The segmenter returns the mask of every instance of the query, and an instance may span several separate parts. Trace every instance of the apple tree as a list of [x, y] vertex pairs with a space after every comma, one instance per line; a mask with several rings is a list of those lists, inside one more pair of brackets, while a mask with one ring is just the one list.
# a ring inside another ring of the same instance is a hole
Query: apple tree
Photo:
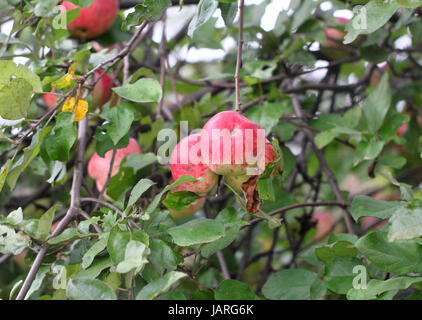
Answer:
[[[182, 1], [122, 0], [0, 0], [0, 298], [23, 300], [77, 299], [112, 300], [186, 299], [190, 300], [383, 299], [422, 299], [422, 45], [422, 0], [272, 0], [186, 0]], [[248, 149], [256, 153], [262, 146], [265, 155], [256, 168], [246, 161]], [[228, 139], [211, 135], [212, 129], [226, 130]], [[220, 164], [226, 150], [230, 153], [227, 162]], [[218, 163], [203, 161], [207, 155]]]

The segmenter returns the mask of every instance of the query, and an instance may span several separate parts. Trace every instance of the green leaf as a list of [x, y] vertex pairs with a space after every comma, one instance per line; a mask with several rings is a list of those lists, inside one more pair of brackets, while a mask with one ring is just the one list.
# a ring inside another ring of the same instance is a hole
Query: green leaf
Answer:
[[50, 16], [55, 15], [54, 9], [58, 2], [57, 0], [45, 0], [37, 3], [34, 9], [34, 14], [39, 17], [46, 17]]
[[131, 239], [131, 235], [129, 231], [120, 231], [118, 226], [114, 226], [110, 231], [110, 233], [107, 244], [107, 249], [113, 261], [116, 265], [125, 259], [125, 250], [127, 245]]
[[215, 220], [219, 222], [224, 224], [225, 230], [225, 235], [221, 238], [217, 240], [210, 243], [206, 244], [201, 247], [201, 255], [206, 258], [210, 257], [212, 255], [216, 252], [225, 248], [233, 242], [236, 238], [239, 233], [241, 226], [249, 224], [241, 218], [246, 214], [243, 210], [236, 211], [233, 207], [227, 207], [220, 212], [217, 216]]
[[196, 29], [204, 24], [212, 17], [218, 6], [218, 2], [215, 0], [200, 0], [200, 1], [197, 7], [194, 17], [190, 23], [188, 29], [188, 33], [187, 33], [189, 37], [192, 37]]
[[105, 126], [107, 133], [113, 142], [114, 145], [117, 145], [120, 140], [126, 135], [127, 135], [134, 119], [134, 114], [133, 110], [124, 103], [120, 105], [103, 111], [100, 113], [101, 118], [110, 121]]
[[309, 299], [311, 295], [311, 287], [317, 278], [317, 274], [313, 272], [301, 269], [289, 269], [287, 270], [281, 270], [270, 277], [262, 288], [262, 292], [266, 298], [274, 300], [300, 300]]
[[85, 278], [94, 279], [99, 276], [102, 271], [107, 268], [113, 267], [113, 263], [110, 257], [106, 257], [108, 258], [95, 259], [91, 266], [89, 268], [81, 270], [76, 274], [73, 277], [73, 279], [81, 278]]
[[303, 0], [305, 1], [301, 1], [301, 5], [295, 12], [292, 23], [290, 29], [292, 32], [295, 28], [296, 29], [302, 25], [311, 15], [311, 12], [318, 6], [319, 2], [320, 1], [308, 0]]
[[106, 152], [110, 151], [111, 150], [116, 150], [124, 148], [128, 146], [130, 137], [129, 134], [125, 135], [115, 146], [111, 138], [107, 133], [101, 130], [105, 129], [106, 125], [104, 126], [98, 127], [96, 134], [94, 136], [97, 140], [96, 147], [96, 151], [100, 157], [105, 157]]
[[158, 239], [151, 239], [150, 246], [151, 254], [150, 252], [149, 258], [155, 269], [159, 270], [160, 273], [164, 271], [165, 269], [170, 270], [175, 270], [178, 264], [183, 262], [183, 257], [179, 254], [174, 251], [167, 243], [162, 240]]
[[71, 279], [68, 284], [66, 291], [66, 295], [71, 299], [76, 300], [117, 300], [117, 297], [115, 293], [108, 285], [101, 281], [96, 279]]
[[339, 133], [332, 131], [328, 130], [330, 131], [325, 131], [318, 133], [315, 137], [315, 142], [318, 148], [323, 148], [333, 141], [337, 136], [338, 138]]
[[339, 241], [334, 243], [320, 247], [315, 249], [315, 253], [319, 260], [326, 263], [330, 260], [336, 257], [356, 257], [358, 253], [357, 249], [350, 242], [344, 241]]
[[146, 192], [152, 185], [157, 184], [151, 180], [147, 179], [141, 179], [133, 188], [131, 192], [130, 197], [128, 203], [128, 207], [132, 206], [142, 195], [145, 191]]
[[92, 263], [97, 255], [105, 249], [106, 249], [108, 241], [109, 233], [104, 233], [99, 235], [99, 240], [92, 245], [86, 252], [83, 256], [82, 259], [82, 268], [87, 269]]
[[373, 279], [368, 283], [366, 288], [357, 289], [351, 288], [347, 293], [347, 300], [368, 300], [375, 299], [383, 293], [387, 291], [396, 290], [402, 290], [406, 289], [413, 284], [417, 283], [422, 281], [422, 277], [397, 277], [384, 281]]
[[371, 0], [364, 6], [357, 11], [352, 19], [347, 23], [346, 28], [347, 33], [343, 43], [346, 44], [353, 42], [360, 34], [368, 34], [372, 33], [384, 25], [392, 16], [397, 10], [399, 6], [396, 0], [392, 0], [386, 3], [384, 0]]
[[122, 26], [123, 29], [126, 30], [133, 26], [138, 25], [144, 20], [153, 21], [157, 21], [161, 17], [164, 10], [171, 5], [171, 1], [167, 0], [141, 0], [139, 4], [135, 5], [134, 12], [129, 13], [127, 17]]
[[236, 2], [228, 3], [219, 2], [219, 7], [221, 11], [221, 14], [226, 26], [228, 27], [228, 26], [232, 25], [235, 18], [238, 10], [238, 6], [237, 1]]
[[29, 246], [30, 241], [29, 237], [21, 233], [22, 232], [17, 233], [13, 228], [0, 224], [0, 253], [7, 254], [11, 253], [14, 255], [20, 254], [23, 250]]
[[23, 215], [22, 208], [20, 207], [10, 213], [9, 213], [5, 220], [5, 223], [13, 225], [17, 225], [21, 223], [23, 219]]
[[255, 122], [261, 126], [265, 130], [265, 134], [268, 135], [272, 131], [273, 127], [277, 125], [280, 119], [288, 107], [287, 103], [284, 99], [284, 101], [280, 103], [267, 103], [263, 105], [258, 105], [248, 109], [245, 115], [250, 120]]
[[162, 97], [162, 89], [159, 82], [157, 80], [148, 78], [143, 78], [138, 80], [134, 84], [127, 83], [120, 87], [116, 87], [112, 89], [113, 91], [121, 97], [134, 102], [143, 103], [154, 102], [159, 103]]
[[33, 137], [30, 145], [23, 149], [24, 155], [15, 163], [9, 171], [7, 178], [7, 182], [11, 190], [13, 190], [19, 177], [23, 171], [27, 168], [31, 161], [39, 154], [41, 145], [44, 139], [51, 130], [51, 127], [47, 127], [39, 131], [37, 131]]
[[256, 296], [250, 287], [246, 284], [242, 282], [236, 280], [228, 279], [230, 280], [225, 280], [220, 283], [215, 292], [215, 299], [218, 300], [255, 300]]
[[179, 226], [168, 229], [167, 232], [172, 236], [173, 240], [177, 245], [182, 246], [189, 246], [204, 243], [208, 243], [216, 240], [224, 236], [225, 232], [223, 224], [215, 220], [207, 219], [197, 219], [188, 222]]
[[53, 244], [58, 244], [62, 243], [69, 242], [79, 239], [90, 237], [98, 234], [82, 234], [78, 232], [77, 228], [69, 228], [64, 230], [61, 234], [55, 237], [48, 240], [48, 244], [55, 245]]
[[360, 160], [372, 160], [376, 158], [381, 152], [383, 149], [384, 145], [384, 141], [362, 141], [357, 145], [356, 152], [356, 157]]
[[389, 219], [390, 226], [388, 234], [388, 241], [402, 240], [406, 240], [418, 238], [422, 236], [422, 208], [416, 208], [411, 210], [404, 208], [399, 208], [395, 214]]
[[48, 266], [41, 266], [36, 275], [36, 276], [24, 299], [25, 300], [29, 299], [33, 293], [40, 289], [43, 281], [47, 274], [50, 270], [50, 267]]
[[6, 181], [7, 176], [13, 163], [13, 161], [12, 159], [8, 159], [5, 164], [1, 167], [0, 172], [0, 192], [1, 192]]
[[31, 85], [33, 91], [42, 91], [42, 87], [40, 78], [29, 69], [23, 65], [20, 64], [16, 65], [13, 61], [7, 60], [0, 60], [0, 85], [6, 85], [10, 84], [12, 78], [13, 79], [22, 78]]
[[69, 159], [69, 152], [75, 142], [77, 138], [77, 130], [75, 127], [73, 122], [74, 114], [70, 112], [62, 112], [56, 116], [56, 124], [51, 134], [45, 138], [44, 142], [46, 149], [48, 155], [51, 160], [56, 160], [64, 162]]
[[29, 107], [32, 93], [32, 87], [29, 82], [22, 78], [16, 78], [8, 85], [0, 84], [0, 116], [5, 119], [10, 120], [17, 120], [26, 117], [27, 112]]
[[385, 166], [390, 167], [397, 169], [401, 169], [406, 163], [407, 162], [406, 158], [400, 156], [388, 155], [382, 155], [384, 156], [380, 156], [377, 161], [378, 163]]
[[40, 217], [35, 235], [37, 239], [41, 241], [45, 241], [49, 235], [53, 220], [55, 212], [60, 208], [60, 205], [55, 205], [48, 210]]
[[164, 119], [160, 117], [153, 122], [152, 122], [150, 116], [145, 116], [147, 117], [142, 118], [140, 122], [143, 125], [148, 125], [152, 128], [148, 131], [140, 134], [139, 136], [139, 140], [142, 150], [149, 150], [154, 142], [157, 136], [159, 131], [164, 128]]
[[397, 240], [393, 242], [388, 242], [387, 237], [387, 233], [378, 230], [368, 234], [361, 238], [356, 242], [356, 246], [360, 253], [372, 263], [382, 270], [396, 274], [418, 273], [422, 268], [422, 248], [417, 240]]
[[[248, 76], [249, 77], [259, 79], [267, 79], [271, 77], [273, 72], [276, 68], [278, 64], [274, 61], [263, 61], [259, 60], [257, 61], [249, 61], [244, 65], [244, 69]], [[275, 104], [279, 107], [280, 107], [280, 104]], [[255, 81], [251, 79], [252, 82], [255, 83]], [[272, 109], [274, 110], [274, 106]]]
[[230, 223], [225, 225], [226, 228], [224, 236], [217, 240], [210, 243], [204, 245], [201, 250], [201, 255], [206, 258], [210, 257], [212, 255], [216, 252], [225, 248], [228, 246], [236, 239], [242, 225], [244, 225], [244, 222], [238, 221], [239, 222]]
[[398, 209], [403, 207], [404, 205], [403, 203], [396, 201], [384, 201], [375, 199], [371, 197], [365, 196], [356, 196], [352, 201], [350, 211], [355, 221], [359, 221], [360, 217], [374, 217], [384, 219], [391, 217]]
[[360, 266], [365, 267], [364, 263], [360, 260], [356, 258], [346, 257], [335, 257], [327, 262], [325, 268], [325, 275], [323, 281], [326, 287], [330, 290], [336, 293], [341, 294], [346, 294], [351, 287], [352, 289], [353, 280], [357, 274], [352, 273], [356, 266]]
[[406, 150], [410, 153], [415, 156], [419, 156], [420, 138], [422, 131], [418, 123], [418, 121], [416, 115], [414, 114], [411, 119], [410, 121], [407, 129], [403, 136], [405, 139]]
[[168, 193], [166, 197], [162, 202], [167, 208], [177, 210], [182, 210], [187, 208], [193, 203], [197, 200], [201, 198], [202, 197], [193, 192], [189, 191], [178, 191], [176, 192]]
[[137, 172], [142, 169], [149, 166], [153, 163], [157, 161], [157, 156], [152, 153], [145, 153], [141, 154], [135, 153], [129, 155], [125, 157], [120, 166], [118, 173], [111, 178], [109, 185], [107, 189], [107, 194], [114, 199], [118, 199], [123, 193], [125, 191], [132, 186], [137, 183]]
[[147, 208], [145, 212], [146, 214], [150, 214], [151, 213], [156, 209], [160, 202], [163, 195], [167, 192], [175, 188], [181, 184], [187, 182], [194, 182], [198, 180], [189, 175], [181, 175], [175, 182], [170, 185], [167, 185], [160, 193], [155, 196], [153, 200]]
[[139, 241], [131, 240], [127, 243], [125, 251], [124, 260], [117, 265], [116, 272], [121, 273], [127, 273], [135, 269], [135, 274], [139, 273], [148, 261], [146, 258], [150, 251], [147, 248], [145, 244]]
[[384, 73], [382, 77], [380, 82], [374, 91], [373, 90], [365, 100], [363, 104], [363, 111], [369, 130], [374, 133], [380, 128], [389, 109], [391, 104], [391, 92], [390, 87], [388, 81], [388, 74]]
[[136, 295], [136, 300], [151, 300], [159, 295], [164, 293], [168, 291], [171, 287], [181, 279], [188, 276], [184, 273], [175, 271], [171, 271], [166, 273], [163, 277], [157, 280], [151, 282], [141, 289], [141, 291]]

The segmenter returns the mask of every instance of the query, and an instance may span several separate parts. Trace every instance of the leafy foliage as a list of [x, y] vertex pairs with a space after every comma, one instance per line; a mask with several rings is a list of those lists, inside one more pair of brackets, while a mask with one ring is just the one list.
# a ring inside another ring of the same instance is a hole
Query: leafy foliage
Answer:
[[[0, 299], [148, 300], [155, 299], [278, 300], [329, 299], [407, 299], [421, 294], [422, 270], [422, 165], [422, 71], [420, 0], [318, 1], [285, 1], [272, 26], [266, 18], [275, 3], [268, 0], [239, 8], [238, 0], [167, 1], [120, 1], [119, 13], [109, 28], [95, 39], [78, 39], [65, 27], [93, 3], [89, 0], [71, 1], [80, 7], [61, 13], [57, 0], [0, 1], [0, 164]], [[225, 185], [220, 175], [218, 186], [205, 195], [180, 188], [204, 180], [187, 174], [173, 180], [168, 160], [176, 143], [187, 134], [203, 126], [213, 114], [234, 108], [240, 96], [241, 113], [261, 127], [280, 159], [270, 162], [251, 193], [243, 183], [241, 192]], [[113, 154], [114, 167], [95, 165], [99, 177], [92, 180], [88, 163], [95, 151], [101, 160]], [[132, 137], [143, 151], [122, 155], [118, 152], [127, 148]], [[250, 215], [242, 195], [259, 203], [259, 210]], [[238, 61], [239, 31], [243, 38], [242, 61]], [[175, 212], [188, 212], [193, 206], [195, 210], [178, 219]], [[34, 277], [29, 283], [23, 282], [32, 268]], [[335, 18], [348, 11], [350, 21]], [[101, 107], [94, 103], [94, 95], [102, 100]], [[42, 265], [33, 264], [41, 256]]]

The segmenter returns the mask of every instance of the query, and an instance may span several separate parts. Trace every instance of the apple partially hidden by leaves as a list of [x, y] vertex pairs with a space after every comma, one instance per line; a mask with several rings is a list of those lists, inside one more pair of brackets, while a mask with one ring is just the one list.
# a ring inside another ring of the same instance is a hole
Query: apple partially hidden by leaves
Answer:
[[[90, 177], [96, 181], [97, 190], [101, 191], [106, 183], [109, 170], [113, 154], [113, 150], [107, 151], [104, 157], [100, 157], [96, 152], [92, 155], [88, 163], [88, 173]], [[135, 153], [143, 153], [138, 143], [134, 138], [130, 138], [128, 146], [124, 148], [116, 150], [116, 153], [111, 172], [111, 177], [118, 173], [121, 163], [124, 158], [130, 154]]]
[[[321, 44], [320, 51], [328, 58], [332, 60], [336, 60], [343, 59], [349, 57], [353, 54], [353, 50], [352, 46], [355, 46], [361, 42], [363, 38], [360, 35], [353, 43], [352, 41], [351, 46], [343, 44], [344, 38], [346, 34], [343, 29], [331, 27], [323, 29], [325, 34], [326, 38]], [[345, 18], [338, 17], [337, 20], [339, 23], [344, 24], [348, 23], [349, 19]]]
[[[53, 94], [44, 94], [43, 97], [44, 102], [47, 107], [50, 108], [56, 105], [57, 101], [58, 100], [57, 95]], [[53, 93], [55, 93], [55, 89], [53, 87], [50, 92]]]
[[320, 239], [328, 234], [335, 224], [335, 221], [330, 211], [320, 211], [320, 212], [314, 214], [312, 221], [316, 222], [316, 232], [315, 237], [316, 239]]
[[166, 199], [162, 202], [169, 210], [170, 214], [174, 220], [179, 220], [188, 218], [192, 216], [199, 210], [202, 208], [205, 202], [205, 197], [197, 194], [190, 191], [183, 190], [183, 187], [179, 186], [168, 193]]
[[102, 75], [103, 71], [101, 68], [94, 73], [94, 78], [95, 82], [101, 75], [101, 77], [96, 84], [92, 92], [92, 104], [95, 109], [100, 108], [107, 102], [109, 101], [112, 95], [113, 80], [112, 76], [106, 73]]
[[[104, 69], [98, 69], [94, 74], [94, 80], [97, 80], [101, 75], [101, 77], [98, 81], [94, 87], [92, 91], [92, 104], [95, 109], [100, 109], [106, 103], [111, 99], [112, 95], [113, 79], [111, 75], [106, 73], [102, 75]], [[44, 94], [43, 97], [44, 102], [48, 108], [55, 106], [58, 100], [58, 96], [54, 94]], [[50, 92], [55, 94], [55, 88], [52, 88]]]
[[170, 160], [170, 165], [173, 179], [176, 180], [183, 175], [189, 175], [201, 180], [193, 182], [186, 182], [177, 187], [180, 190], [187, 190], [204, 196], [209, 191], [214, 188], [218, 181], [218, 176], [213, 172], [209, 168], [205, 163], [204, 165], [201, 150], [201, 136], [198, 134], [193, 134], [182, 139], [173, 150]]
[[[226, 183], [231, 187], [237, 192], [241, 193], [243, 190], [242, 185], [248, 181], [252, 176], [248, 175], [242, 175], [240, 176], [226, 176]], [[278, 159], [277, 151], [276, 150], [269, 140], [266, 140], [265, 151], [265, 165], [266, 167], [269, 163], [277, 161]], [[279, 163], [274, 166], [274, 167], [270, 175], [271, 176], [273, 176], [277, 170], [282, 170], [282, 165], [283, 164]]]
[[[117, 16], [119, 9], [119, 4], [118, 0], [93, 0], [90, 6], [86, 8], [81, 8], [79, 16], [67, 25], [68, 31], [75, 36], [82, 39], [91, 39], [104, 33], [114, 22]], [[67, 11], [78, 7], [73, 3], [65, 0], [62, 4]]]

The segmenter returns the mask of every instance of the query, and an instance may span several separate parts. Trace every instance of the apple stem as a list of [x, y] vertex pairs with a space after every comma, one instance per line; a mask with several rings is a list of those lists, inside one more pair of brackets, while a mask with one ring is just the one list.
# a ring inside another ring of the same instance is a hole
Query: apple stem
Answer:
[[240, 95], [240, 83], [239, 78], [240, 70], [242, 62], [242, 58], [243, 36], [243, 20], [244, 4], [244, 0], [239, 0], [239, 22], [238, 35], [237, 54], [237, 58], [235, 74], [235, 93], [236, 97], [235, 106], [235, 111], [240, 112], [241, 112]]

